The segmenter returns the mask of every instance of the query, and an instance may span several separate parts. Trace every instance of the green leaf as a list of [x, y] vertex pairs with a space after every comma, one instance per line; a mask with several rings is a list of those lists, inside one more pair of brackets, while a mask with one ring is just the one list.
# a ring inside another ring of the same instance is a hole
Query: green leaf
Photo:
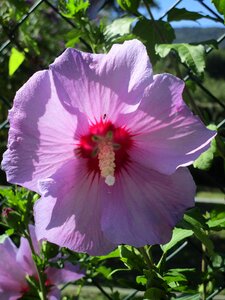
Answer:
[[130, 246], [119, 246], [121, 261], [130, 269], [135, 269], [141, 271], [145, 268], [145, 264], [144, 264], [143, 260], [140, 259], [140, 257], [139, 253], [136, 253], [137, 250], [136, 250]]
[[205, 49], [203, 45], [191, 45], [186, 43], [182, 43], [180, 44], [166, 44], [156, 45], [156, 53], [160, 55], [162, 57], [166, 57], [170, 52], [172, 50], [176, 51], [182, 63], [186, 64], [187, 67], [191, 69], [193, 73], [197, 75], [201, 75], [203, 72], [205, 68]]
[[171, 43], [175, 39], [175, 35], [174, 30], [168, 22], [165, 22], [160, 20], [156, 21], [148, 20], [144, 18], [143, 18], [138, 21], [133, 30], [133, 34], [137, 36], [145, 45], [146, 47], [152, 63], [155, 63], [158, 58], [160, 58], [156, 55], [155, 46], [156, 44], [165, 43]]
[[218, 227], [222, 228], [221, 227], [225, 229], [225, 217], [217, 220], [209, 220], [207, 223], [209, 227], [210, 228], [212, 228], [210, 229]]
[[3, 234], [1, 235], [0, 236], [0, 244], [4, 243], [5, 239], [9, 236], [7, 234]]
[[169, 299], [166, 294], [166, 292], [159, 288], [153, 288], [155, 287], [147, 289], [144, 295], [144, 299], [157, 300], [155, 299], [160, 300], [164, 300]]
[[68, 18], [73, 18], [77, 13], [82, 12], [84, 13], [88, 7], [89, 5], [89, 1], [79, 0], [59, 0], [59, 3], [58, 3], [60, 11], [62, 14], [64, 16]]
[[8, 229], [6, 231], [7, 236], [12, 236], [10, 235], [14, 234], [14, 229], [12, 228]]
[[12, 76], [20, 66], [23, 62], [25, 59], [25, 55], [24, 53], [19, 51], [15, 48], [13, 47], [11, 50], [11, 54], [9, 60], [9, 75]]
[[215, 154], [217, 149], [216, 147], [216, 143], [215, 139], [211, 141], [210, 148], [199, 156], [198, 158], [193, 164], [194, 167], [199, 169], [202, 170], [209, 170], [211, 167], [213, 160]]
[[225, 0], [212, 0], [212, 2], [215, 6], [219, 13], [223, 15], [225, 19]]
[[117, 0], [117, 1], [119, 5], [123, 10], [133, 12], [133, 13], [137, 12], [138, 6], [139, 8], [140, 0]]
[[191, 230], [184, 229], [180, 228], [176, 228], [173, 230], [173, 234], [171, 239], [170, 242], [162, 246], [161, 247], [164, 252], [166, 252], [170, 250], [172, 248], [178, 243], [183, 240], [193, 235], [193, 231]]
[[169, 286], [176, 290], [184, 290], [185, 288], [185, 284], [188, 280], [188, 275], [191, 276], [195, 270], [196, 269], [179, 268], [175, 268], [177, 269], [171, 269], [167, 272], [165, 274], [163, 277], [166, 281]]
[[170, 272], [172, 271], [168, 272], [163, 276], [164, 279], [167, 283], [168, 284], [176, 282], [176, 283], [181, 282], [186, 282], [187, 280], [187, 278], [182, 274], [178, 272], [177, 273], [175, 272]]
[[106, 40], [114, 40], [118, 38], [119, 37], [130, 34], [131, 30], [131, 25], [134, 21], [136, 19], [129, 17], [125, 17], [117, 19], [107, 26], [105, 32]]
[[112, 279], [111, 275], [112, 271], [111, 268], [107, 268], [106, 266], [101, 266], [96, 269], [98, 273], [102, 274], [105, 278], [110, 279]]
[[215, 155], [217, 151], [216, 140], [214, 139], [211, 141], [210, 148], [199, 156], [197, 160], [194, 161], [193, 166], [201, 170], [208, 170], [210, 169]]
[[224, 206], [222, 206], [217, 208], [216, 208], [210, 212], [210, 217], [208, 221], [207, 222], [208, 227], [215, 230], [218, 229], [218, 230], [225, 229], [225, 213]]
[[108, 276], [110, 276], [110, 277], [116, 273], [119, 272], [124, 272], [125, 270], [125, 272], [129, 271], [129, 269], [119, 268], [121, 269], [116, 269], [111, 272]]
[[146, 276], [142, 275], [138, 276], [137, 275], [136, 280], [137, 284], [140, 284], [145, 286], [147, 284], [147, 280]]
[[108, 254], [109, 255], [99, 256], [98, 257], [99, 261], [105, 260], [113, 258], [119, 258], [120, 256], [120, 251], [118, 248], [116, 249]]
[[82, 31], [79, 29], [73, 29], [67, 33], [66, 37], [67, 43], [66, 41], [66, 45], [67, 49], [69, 47], [73, 47], [78, 43], [80, 38], [82, 35]]
[[184, 8], [178, 8], [174, 7], [173, 9], [169, 11], [168, 16], [168, 20], [169, 22], [174, 21], [190, 20], [195, 21], [202, 18], [212, 19], [215, 20], [214, 18], [209, 16], [210, 15], [204, 15], [197, 12], [189, 11]]
[[202, 228], [202, 223], [197, 219], [196, 219], [194, 215], [185, 213], [182, 223], [185, 227], [185, 228], [193, 231], [195, 236], [204, 244], [210, 256], [214, 255], [214, 246], [212, 242], [209, 238], [205, 231]]

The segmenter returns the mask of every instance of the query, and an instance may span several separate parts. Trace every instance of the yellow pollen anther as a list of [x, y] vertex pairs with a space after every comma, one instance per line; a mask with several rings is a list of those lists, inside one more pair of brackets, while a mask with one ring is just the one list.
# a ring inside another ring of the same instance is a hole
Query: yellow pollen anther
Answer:
[[114, 176], [116, 164], [115, 166], [115, 154], [113, 149], [113, 145], [111, 141], [107, 139], [103, 139], [102, 141], [98, 143], [98, 151], [99, 167], [101, 172], [101, 176], [105, 178], [105, 183], [110, 186], [114, 185], [115, 181], [115, 176]]

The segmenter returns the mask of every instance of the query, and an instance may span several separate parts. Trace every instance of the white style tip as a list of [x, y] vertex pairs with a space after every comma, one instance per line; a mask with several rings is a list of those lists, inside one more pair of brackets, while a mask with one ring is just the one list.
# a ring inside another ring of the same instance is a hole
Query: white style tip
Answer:
[[115, 177], [111, 175], [108, 175], [105, 179], [105, 183], [109, 186], [113, 186], [115, 182]]

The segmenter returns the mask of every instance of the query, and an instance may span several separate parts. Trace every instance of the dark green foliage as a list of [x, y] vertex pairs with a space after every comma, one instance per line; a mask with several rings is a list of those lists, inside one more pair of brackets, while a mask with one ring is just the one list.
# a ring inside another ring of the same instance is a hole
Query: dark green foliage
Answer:
[[144, 43], [151, 58], [151, 62], [154, 64], [159, 57], [156, 54], [155, 50], [155, 46], [156, 44], [167, 43], [172, 43], [175, 38], [174, 30], [173, 29], [169, 23], [162, 21], [156, 21], [148, 20], [144, 18], [143, 18], [138, 21], [133, 30], [133, 34], [137, 37]]

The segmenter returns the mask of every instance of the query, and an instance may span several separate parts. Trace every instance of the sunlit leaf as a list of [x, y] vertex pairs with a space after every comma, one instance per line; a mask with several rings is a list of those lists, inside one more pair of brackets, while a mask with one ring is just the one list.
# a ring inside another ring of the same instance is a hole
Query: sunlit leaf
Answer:
[[166, 244], [161, 247], [164, 252], [166, 252], [170, 250], [172, 248], [178, 243], [183, 240], [193, 235], [193, 231], [191, 230], [184, 229], [180, 228], [176, 228], [173, 230], [173, 234], [171, 239], [169, 243]]
[[223, 15], [225, 19], [225, 0], [212, 0], [212, 2], [215, 6], [219, 13]]
[[0, 244], [2, 244], [8, 236], [7, 234], [4, 234], [0, 235]]
[[23, 62], [25, 59], [25, 55], [24, 53], [19, 51], [15, 48], [12, 48], [11, 50], [11, 54], [9, 60], [9, 75], [12, 76], [20, 66]]
[[107, 26], [105, 31], [105, 35], [107, 40], [115, 40], [115, 39], [124, 35], [130, 34], [131, 30], [131, 25], [134, 21], [136, 19], [129, 17], [125, 17], [117, 19]]
[[139, 6], [140, 2], [140, 0], [117, 0], [118, 3], [120, 7], [124, 10], [130, 11], [132, 12], [136, 12]]
[[183, 43], [179, 44], [164, 44], [156, 45], [156, 53], [160, 55], [162, 57], [166, 57], [170, 52], [172, 50], [176, 51], [182, 63], [186, 64], [186, 66], [190, 68], [194, 74], [198, 75], [202, 74], [205, 68], [205, 49], [203, 45], [191, 45], [186, 43]]
[[85, 12], [89, 5], [89, 2], [84, 0], [59, 0], [58, 4], [59, 6], [60, 11], [64, 17], [71, 18], [75, 15], [80, 12]]
[[[215, 153], [216, 155], [217, 149], [216, 141], [214, 138], [211, 142], [209, 149], [200, 155], [198, 158], [193, 164], [194, 167], [203, 170], [209, 170], [212, 164]], [[211, 125], [207, 127], [212, 130], [216, 130], [218, 128], [214, 125]]]
[[225, 229], [225, 213], [224, 206], [220, 206], [218, 207], [217, 207], [210, 212], [210, 218], [207, 222], [208, 227], [214, 230], [221, 229]]
[[137, 283], [145, 286], [147, 284], [147, 280], [146, 276], [142, 275], [136, 277], [136, 281]]
[[118, 248], [115, 249], [115, 250], [111, 252], [107, 255], [101, 256], [98, 257], [99, 261], [104, 260], [105, 260], [113, 258], [119, 258], [120, 256], [120, 252]]
[[97, 268], [96, 271], [100, 274], [102, 274], [105, 278], [109, 279], [113, 278], [111, 276], [112, 271], [111, 268], [108, 268], [104, 266], [101, 266]]

